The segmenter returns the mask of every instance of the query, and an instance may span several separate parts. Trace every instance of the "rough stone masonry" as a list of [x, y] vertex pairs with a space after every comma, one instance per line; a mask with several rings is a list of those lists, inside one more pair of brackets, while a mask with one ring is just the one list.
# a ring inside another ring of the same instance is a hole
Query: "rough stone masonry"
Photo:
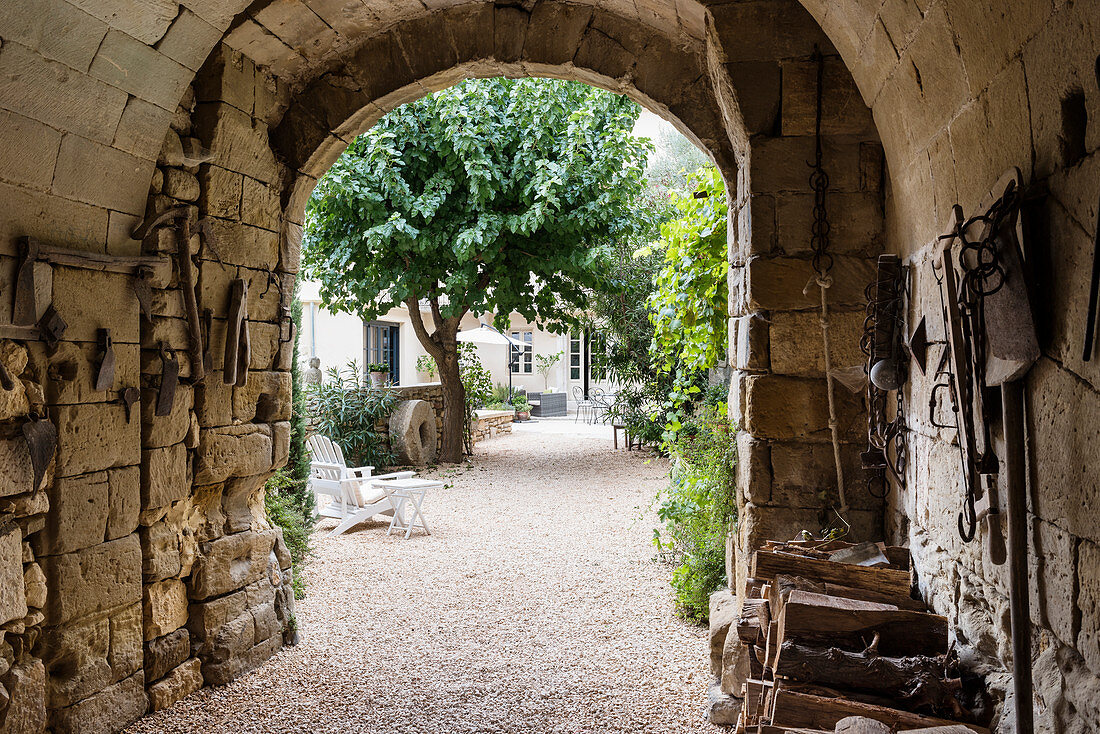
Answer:
[[[289, 555], [262, 513], [262, 483], [288, 457], [290, 336], [286, 315], [298, 262], [305, 201], [317, 179], [351, 140], [391, 108], [469, 76], [534, 75], [575, 79], [625, 93], [670, 120], [715, 159], [730, 191], [731, 404], [740, 420], [739, 522], [728, 556], [734, 594], [742, 591], [746, 553], [762, 540], [816, 527], [835, 502], [821, 349], [808, 246], [813, 197], [808, 181], [815, 120], [815, 46], [825, 55], [823, 131], [832, 224], [834, 364], [854, 364], [865, 288], [879, 252], [899, 253], [910, 267], [909, 324], [938, 308], [930, 254], [955, 202], [970, 212], [1009, 165], [1039, 192], [1030, 239], [1039, 291], [1043, 357], [1027, 379], [1035, 702], [1041, 731], [1087, 731], [1100, 727], [1100, 537], [1091, 509], [1100, 493], [1100, 360], [1081, 361], [1080, 343], [1100, 188], [1099, 0], [673, 0], [451, 4], [369, 0], [7, 0], [0, 12], [0, 359], [11, 382], [0, 379], [0, 724], [3, 731], [109, 732], [202, 686], [230, 680], [272, 655], [293, 633]], [[925, 420], [931, 379], [913, 379], [904, 396], [911, 422], [908, 480], [882, 503], [851, 489], [854, 534], [910, 546], [924, 595], [951, 620], [958, 645], [1001, 691], [1009, 668], [1004, 578], [954, 527], [960, 496], [952, 437]], [[841, 394], [839, 413], [847, 476], [858, 477], [858, 445], [866, 414], [860, 398]], [[192, 236], [182, 243], [175, 225], [134, 240], [138, 225], [183, 206]], [[56, 429], [57, 451], [39, 476], [28, 434], [46, 435]], [[251, 347], [227, 385], [225, 345], [241, 345], [242, 328]], [[104, 365], [106, 328], [114, 364], [107, 389], [95, 389]], [[37, 257], [24, 257], [27, 236], [43, 245]]]

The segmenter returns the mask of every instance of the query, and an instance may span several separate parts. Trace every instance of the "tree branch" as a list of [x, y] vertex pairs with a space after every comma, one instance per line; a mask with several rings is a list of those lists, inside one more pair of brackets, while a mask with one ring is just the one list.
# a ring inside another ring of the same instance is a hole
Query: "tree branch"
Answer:
[[429, 300], [434, 323], [437, 335], [443, 328], [445, 323], [439, 306], [438, 296], [433, 294]]
[[[409, 312], [414, 332], [421, 343], [432, 357], [440, 364], [443, 359], [443, 350], [436, 338], [436, 333], [428, 334], [423, 321], [419, 306], [419, 300], [415, 298], [411, 297], [405, 302]], [[438, 326], [436, 332], [438, 334]]]

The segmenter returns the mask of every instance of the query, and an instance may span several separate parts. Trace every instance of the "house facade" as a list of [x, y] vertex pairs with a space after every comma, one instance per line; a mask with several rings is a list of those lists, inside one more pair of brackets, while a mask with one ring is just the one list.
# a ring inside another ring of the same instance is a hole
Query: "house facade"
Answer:
[[[356, 316], [328, 311], [322, 305], [319, 294], [319, 284], [313, 281], [301, 281], [298, 295], [303, 308], [299, 359], [305, 364], [313, 357], [319, 358], [323, 372], [334, 366], [342, 368], [353, 360], [362, 367], [369, 363], [389, 364], [391, 380], [399, 386], [432, 381], [432, 376], [421, 368], [427, 353], [414, 332], [409, 311], [405, 306], [395, 307], [377, 320], [366, 322]], [[613, 386], [592, 367], [591, 352], [592, 334], [582, 333], [555, 334], [531, 323], [516, 312], [509, 317], [510, 327], [503, 332], [529, 345], [510, 366], [508, 345], [475, 343], [481, 363], [490, 371], [494, 384], [509, 385], [531, 392], [549, 390], [567, 393], [572, 409], [576, 388], [584, 394], [594, 389], [612, 390]], [[492, 325], [494, 314], [466, 314], [462, 321], [461, 330], [477, 329], [483, 323]], [[540, 374], [536, 356], [556, 355], [561, 355], [547, 375]], [[425, 307], [421, 316], [430, 325], [432, 317], [429, 309]]]

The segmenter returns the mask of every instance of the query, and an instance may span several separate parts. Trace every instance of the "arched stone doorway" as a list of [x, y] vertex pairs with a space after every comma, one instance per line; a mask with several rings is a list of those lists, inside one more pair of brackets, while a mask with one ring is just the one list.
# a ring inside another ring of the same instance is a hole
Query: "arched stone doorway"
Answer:
[[[1086, 692], [1100, 673], [1096, 590], [1100, 539], [1087, 511], [1095, 495], [1098, 368], [1078, 355], [1090, 239], [1095, 223], [1097, 3], [989, 3], [960, 0], [873, 3], [764, 0], [716, 3], [469, 5], [431, 12], [418, 7], [279, 0], [258, 3], [155, 0], [136, 9], [102, 0], [17, 1], [0, 10], [0, 133], [10, 143], [0, 161], [0, 255], [9, 274], [16, 268], [18, 236], [107, 255], [139, 255], [129, 232], [145, 216], [150, 180], [158, 200], [192, 200], [211, 222], [219, 257], [200, 251], [199, 298], [221, 309], [231, 276], [249, 279], [257, 356], [247, 391], [210, 383], [191, 394], [186, 360], [181, 360], [182, 386], [171, 415], [127, 421], [114, 393], [94, 394], [51, 378], [48, 371], [95, 360], [96, 329], [110, 322], [126, 384], [144, 386], [143, 402], [152, 407], [160, 377], [157, 342], [187, 349], [185, 321], [170, 287], [157, 297], [153, 320], [142, 324], [125, 278], [56, 267], [51, 299], [72, 325], [59, 354], [33, 344], [8, 364], [32, 384], [5, 424], [16, 435], [31, 405], [48, 414], [60, 431], [60, 450], [45, 490], [13, 483], [24, 504], [2, 511], [17, 523], [6, 565], [12, 579], [30, 573], [23, 597], [45, 605], [25, 617], [16, 688], [38, 692], [55, 728], [104, 709], [106, 729], [143, 708], [140, 691], [166, 671], [139, 664], [138, 636], [150, 645], [260, 578], [273, 543], [248, 507], [263, 474], [280, 461], [284, 404], [257, 418], [259, 395], [286, 395], [279, 312], [296, 266], [296, 221], [310, 183], [352, 135], [388, 106], [469, 74], [559, 74], [624, 91], [676, 120], [711, 152], [732, 185], [731, 314], [742, 425], [742, 515], [737, 550], [806, 525], [828, 502], [815, 496], [827, 483], [820, 363], [807, 350], [817, 340], [804, 246], [807, 205], [809, 54], [816, 43], [827, 53], [827, 163], [836, 183], [833, 211], [851, 229], [835, 243], [847, 293], [835, 293], [854, 330], [872, 255], [882, 248], [902, 254], [913, 267], [913, 314], [929, 309], [936, 290], [927, 262], [952, 204], [971, 208], [1009, 164], [1046, 186], [1038, 229], [1049, 297], [1043, 303], [1044, 356], [1030, 377], [1031, 497], [1036, 635], [1049, 644], [1036, 666], [1054, 682], [1038, 694], [1051, 721], [1098, 715]], [[885, 529], [913, 548], [922, 590], [994, 667], [1004, 644], [1004, 579], [954, 533], [955, 481], [950, 442], [921, 417], [933, 381], [917, 379], [906, 398], [914, 419], [907, 490], [890, 495]], [[252, 645], [222, 646], [235, 671], [259, 662], [273, 644], [274, 589], [224, 622], [251, 617]], [[248, 572], [186, 607], [199, 569], [248, 558]], [[89, 529], [73, 529], [64, 497], [80, 495], [98, 508]], [[73, 569], [118, 568], [110, 582], [72, 585]], [[855, 508], [867, 533], [882, 526], [880, 506]], [[193, 145], [176, 147], [172, 125], [213, 153], [205, 164]], [[71, 640], [85, 634], [122, 642], [82, 647]], [[374, 68], [387, 68], [387, 86], [364, 85]], [[196, 650], [225, 630], [223, 623], [201, 633]], [[846, 416], [857, 439], [859, 405]], [[78, 659], [99, 672], [75, 677]]]

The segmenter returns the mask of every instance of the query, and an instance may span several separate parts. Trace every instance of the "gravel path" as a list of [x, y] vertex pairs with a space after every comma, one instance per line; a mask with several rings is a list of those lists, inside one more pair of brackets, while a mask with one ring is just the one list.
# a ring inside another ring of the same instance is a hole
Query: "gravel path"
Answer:
[[675, 618], [668, 585], [669, 569], [652, 561], [650, 501], [665, 478], [666, 465], [636, 452], [613, 451], [608, 427], [594, 428], [546, 420], [478, 445], [472, 464], [435, 473], [454, 485], [429, 496], [424, 505], [432, 536], [386, 537], [384, 523], [371, 523], [334, 540], [315, 535], [316, 554], [307, 568], [307, 597], [297, 603], [302, 642], [228, 686], [203, 691], [135, 725], [130, 732], [414, 732], [418, 733], [499, 732], [719, 732], [705, 722], [707, 647], [705, 630]]

